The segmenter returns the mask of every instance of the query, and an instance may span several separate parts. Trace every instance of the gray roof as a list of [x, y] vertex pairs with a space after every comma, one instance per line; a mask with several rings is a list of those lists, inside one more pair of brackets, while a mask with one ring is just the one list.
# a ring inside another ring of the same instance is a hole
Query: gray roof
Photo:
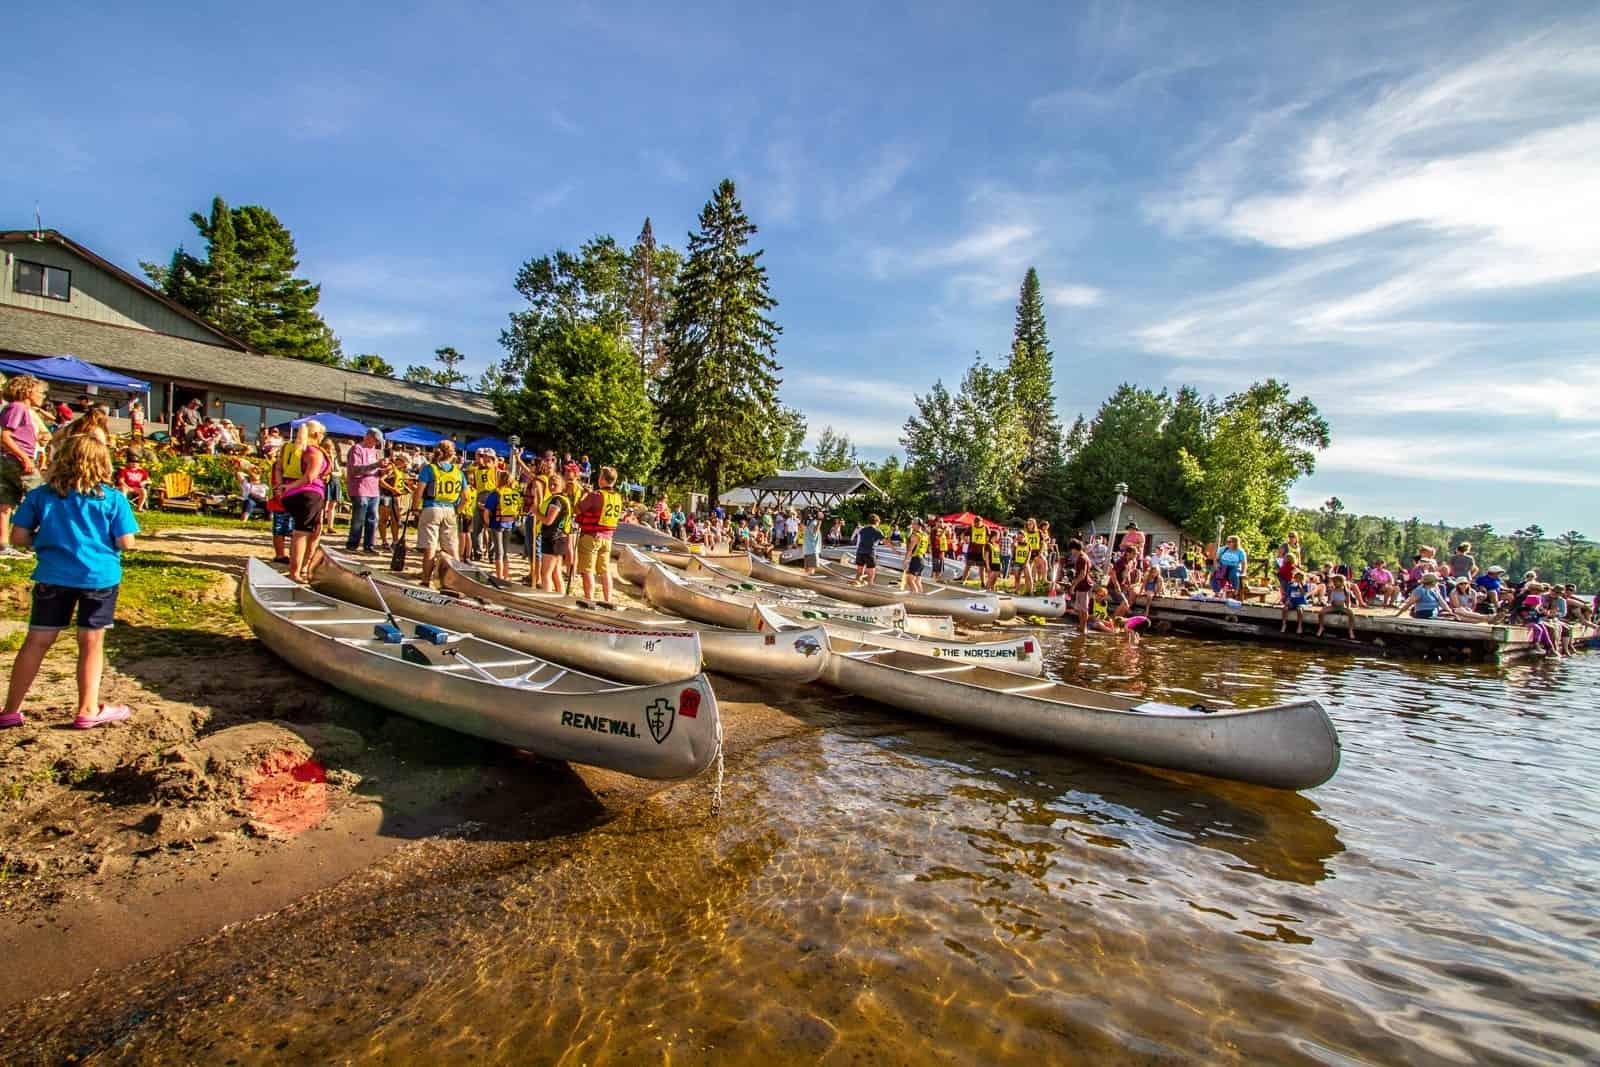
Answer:
[[412, 383], [254, 351], [137, 277], [53, 229], [36, 233], [32, 231], [0, 231], [0, 241], [41, 240], [60, 246], [99, 267], [134, 290], [200, 326], [217, 339], [212, 345], [163, 333], [14, 307], [0, 307], [0, 350], [23, 355], [69, 354], [102, 366], [144, 377], [185, 380], [201, 385], [276, 395], [307, 401], [317, 409], [360, 406], [405, 422], [416, 418], [475, 427], [497, 428], [497, 417], [487, 394]]
[[210, 345], [156, 332], [7, 307], [0, 309], [0, 349], [27, 355], [70, 354], [96, 364], [146, 378], [179, 379], [211, 387], [302, 398], [323, 409], [358, 406], [403, 422], [421, 419], [467, 426], [497, 427], [497, 416], [486, 394], [411, 383], [299, 360]]
[[780, 471], [753, 484], [750, 488], [759, 494], [764, 492], [781, 494], [800, 493], [847, 496], [866, 489], [882, 493], [866, 476], [858, 464], [842, 471], [827, 471], [811, 466], [789, 471]]

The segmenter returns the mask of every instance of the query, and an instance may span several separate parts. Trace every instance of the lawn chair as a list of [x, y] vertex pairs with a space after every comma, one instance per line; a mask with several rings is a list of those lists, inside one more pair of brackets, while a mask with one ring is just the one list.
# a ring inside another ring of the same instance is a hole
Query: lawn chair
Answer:
[[191, 476], [185, 472], [173, 472], [165, 476], [162, 482], [161, 497], [158, 507], [167, 510], [199, 513], [204, 500], [194, 492]]

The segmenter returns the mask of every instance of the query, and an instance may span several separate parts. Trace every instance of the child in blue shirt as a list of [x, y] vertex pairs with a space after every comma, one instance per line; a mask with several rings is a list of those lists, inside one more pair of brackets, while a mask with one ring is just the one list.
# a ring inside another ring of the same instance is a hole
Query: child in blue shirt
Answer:
[[122, 575], [121, 552], [132, 547], [138, 527], [126, 496], [111, 487], [112, 467], [108, 446], [94, 434], [69, 436], [56, 452], [43, 485], [29, 492], [13, 515], [11, 537], [14, 546], [35, 548], [36, 561], [29, 628], [11, 674], [0, 728], [19, 727], [26, 722], [20, 708], [49, 648], [77, 614], [79, 656], [77, 672], [79, 699], [74, 727], [84, 730], [131, 717], [128, 706], [99, 704], [105, 630], [112, 625]]
[[1294, 569], [1290, 580], [1282, 583], [1282, 602], [1280, 632], [1286, 632], [1288, 615], [1291, 609], [1297, 613], [1297, 634], [1303, 634], [1304, 608], [1308, 600], [1306, 578], [1305, 572], [1300, 569]]

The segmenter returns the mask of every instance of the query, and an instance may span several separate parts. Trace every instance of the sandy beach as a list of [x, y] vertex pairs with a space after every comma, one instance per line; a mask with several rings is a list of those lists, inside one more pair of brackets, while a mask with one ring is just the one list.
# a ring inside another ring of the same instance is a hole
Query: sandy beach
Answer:
[[[384, 712], [334, 691], [284, 665], [249, 634], [237, 612], [237, 574], [247, 555], [271, 556], [263, 532], [215, 526], [157, 530], [139, 546], [205, 572], [204, 580], [182, 583], [179, 627], [136, 617], [120, 622], [110, 645], [104, 697], [136, 708], [129, 724], [87, 732], [69, 728], [74, 691], [71, 646], [64, 641], [51, 652], [29, 704], [30, 726], [7, 735], [1, 758], [0, 954], [34, 962], [0, 985], [0, 1005], [11, 1017], [0, 1025], [0, 1048], [22, 1039], [35, 1012], [82, 985], [112, 991], [148, 971], [148, 960], [212, 938], [206, 954], [229, 954], [229, 934], [287, 909], [317, 909], [382, 869], [381, 882], [409, 872], [472, 864], [477, 843], [532, 840], [599, 825], [669, 788], [694, 817], [710, 818], [711, 777], [675, 785], [545, 761]], [[717, 676], [732, 772], [761, 743], [808, 729], [806, 723], [763, 702], [756, 686]], [[13, 619], [22, 614], [26, 584], [14, 582], [4, 590]], [[82, 1006], [82, 989], [68, 998], [70, 1016]], [[802, 700], [827, 702], [822, 692]]]

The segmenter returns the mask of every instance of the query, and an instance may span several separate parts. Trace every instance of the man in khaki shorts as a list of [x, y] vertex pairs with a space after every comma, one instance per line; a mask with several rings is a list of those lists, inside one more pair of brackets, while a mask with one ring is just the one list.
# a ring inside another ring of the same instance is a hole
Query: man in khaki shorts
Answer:
[[464, 474], [455, 462], [455, 448], [448, 440], [440, 443], [433, 451], [432, 461], [421, 467], [413, 494], [413, 506], [420, 509], [417, 524], [419, 550], [422, 556], [421, 581], [424, 586], [430, 582], [436, 555], [441, 552], [453, 557], [457, 554], [458, 530], [455, 508], [463, 490]]
[[576, 570], [582, 579], [584, 602], [592, 601], [595, 572], [598, 567], [604, 599], [600, 606], [612, 608], [612, 582], [610, 570], [610, 553], [613, 535], [623, 511], [623, 497], [614, 489], [617, 479], [616, 469], [604, 465], [599, 471], [598, 487], [580, 500], [576, 515], [581, 534], [578, 542]]

